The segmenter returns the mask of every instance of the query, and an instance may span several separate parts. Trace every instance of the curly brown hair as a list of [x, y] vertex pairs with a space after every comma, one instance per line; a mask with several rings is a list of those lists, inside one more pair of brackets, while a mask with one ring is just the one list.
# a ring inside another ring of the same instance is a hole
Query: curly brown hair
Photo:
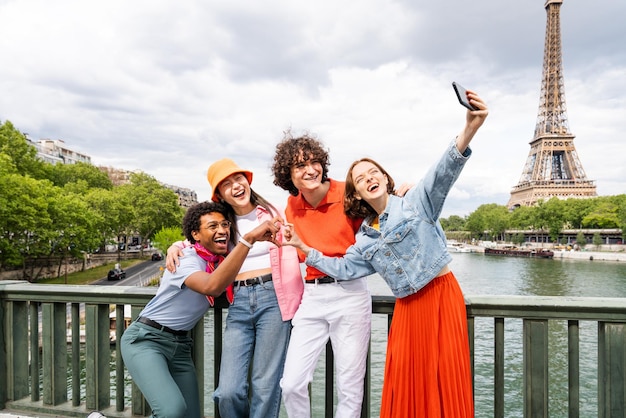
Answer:
[[188, 209], [184, 216], [182, 226], [185, 237], [193, 244], [196, 242], [192, 234], [195, 231], [199, 231], [201, 226], [201, 217], [207, 214], [214, 213], [219, 213], [223, 215], [225, 219], [231, 220], [231, 225], [230, 231], [231, 239], [235, 235], [233, 229], [233, 223], [231, 219], [229, 219], [228, 212], [226, 208], [223, 204], [211, 201], [207, 201], [196, 204]]
[[378, 216], [378, 213], [366, 202], [362, 199], [357, 199], [357, 193], [354, 182], [352, 178], [352, 171], [356, 165], [362, 162], [368, 162], [376, 166], [382, 174], [386, 176], [388, 181], [387, 188], [387, 193], [391, 194], [395, 193], [395, 185], [394, 181], [387, 171], [377, 162], [369, 158], [361, 158], [351, 164], [346, 176], [344, 198], [344, 211], [349, 218], [366, 218], [372, 216]]
[[291, 170], [294, 165], [300, 162], [305, 162], [311, 160], [319, 161], [323, 169], [322, 176], [322, 183], [328, 180], [328, 166], [330, 165], [328, 152], [320, 141], [306, 133], [298, 137], [293, 137], [290, 131], [286, 131], [283, 140], [277, 144], [272, 169], [274, 177], [273, 183], [277, 186], [287, 191], [294, 196], [298, 195], [299, 191], [293, 183], [291, 176]]

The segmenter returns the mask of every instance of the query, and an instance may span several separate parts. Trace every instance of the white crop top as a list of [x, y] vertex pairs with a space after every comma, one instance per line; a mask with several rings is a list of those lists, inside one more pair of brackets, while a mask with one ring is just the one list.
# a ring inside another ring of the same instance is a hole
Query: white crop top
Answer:
[[[239, 272], [242, 273], [253, 270], [270, 268], [269, 244], [264, 241], [257, 241], [249, 251], [247, 256], [244, 261]], [[257, 212], [256, 208], [247, 214], [242, 216], [236, 216], [237, 227], [239, 234], [239, 238], [259, 225], [259, 221], [256, 214]]]

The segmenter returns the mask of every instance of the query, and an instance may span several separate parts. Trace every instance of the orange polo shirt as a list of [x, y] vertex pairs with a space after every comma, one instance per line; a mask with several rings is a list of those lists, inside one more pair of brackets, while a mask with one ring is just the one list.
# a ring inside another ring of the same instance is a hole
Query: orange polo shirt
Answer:
[[[328, 256], [339, 257], [344, 255], [347, 248], [355, 243], [355, 235], [363, 219], [356, 220], [348, 218], [344, 212], [343, 201], [345, 183], [329, 179], [330, 185], [328, 193], [315, 209], [303, 198], [301, 193], [297, 196], [289, 196], [285, 213], [287, 221], [293, 224], [296, 232], [304, 243]], [[313, 280], [326, 274], [307, 265], [305, 280]], [[298, 250], [301, 263], [305, 259], [304, 254]]]

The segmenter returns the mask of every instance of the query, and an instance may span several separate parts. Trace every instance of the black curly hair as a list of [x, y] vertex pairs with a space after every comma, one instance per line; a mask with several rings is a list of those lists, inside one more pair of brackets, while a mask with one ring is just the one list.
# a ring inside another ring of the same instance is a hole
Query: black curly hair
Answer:
[[234, 222], [229, 218], [227, 209], [223, 204], [211, 201], [206, 201], [197, 204], [189, 208], [184, 216], [182, 226], [185, 237], [193, 244], [196, 242], [192, 234], [195, 231], [199, 231], [201, 226], [201, 217], [207, 214], [214, 213], [221, 213], [226, 219], [231, 220], [231, 229], [230, 233], [232, 241], [234, 236], [233, 225]]
[[328, 181], [328, 166], [330, 165], [328, 152], [320, 141], [306, 133], [298, 137], [294, 137], [290, 131], [285, 132], [283, 140], [277, 144], [272, 169], [274, 177], [273, 183], [277, 186], [287, 191], [294, 196], [296, 196], [300, 193], [291, 180], [291, 168], [296, 164], [300, 162], [312, 160], [319, 161], [323, 169], [321, 182]]

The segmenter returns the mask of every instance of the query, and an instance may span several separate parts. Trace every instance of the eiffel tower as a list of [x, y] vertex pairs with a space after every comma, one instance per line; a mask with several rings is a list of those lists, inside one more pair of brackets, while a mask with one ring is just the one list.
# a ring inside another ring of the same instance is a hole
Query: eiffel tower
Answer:
[[574, 136], [569, 129], [566, 110], [562, 62], [560, 25], [560, 7], [563, 0], [546, 0], [545, 5], [547, 16], [542, 81], [538, 116], [533, 139], [530, 143], [531, 148], [518, 184], [513, 187], [507, 207], [511, 209], [521, 206], [533, 206], [541, 200], [548, 200], [554, 196], [561, 199], [574, 198], [588, 198], [597, 196], [595, 182], [587, 179], [573, 142]]

